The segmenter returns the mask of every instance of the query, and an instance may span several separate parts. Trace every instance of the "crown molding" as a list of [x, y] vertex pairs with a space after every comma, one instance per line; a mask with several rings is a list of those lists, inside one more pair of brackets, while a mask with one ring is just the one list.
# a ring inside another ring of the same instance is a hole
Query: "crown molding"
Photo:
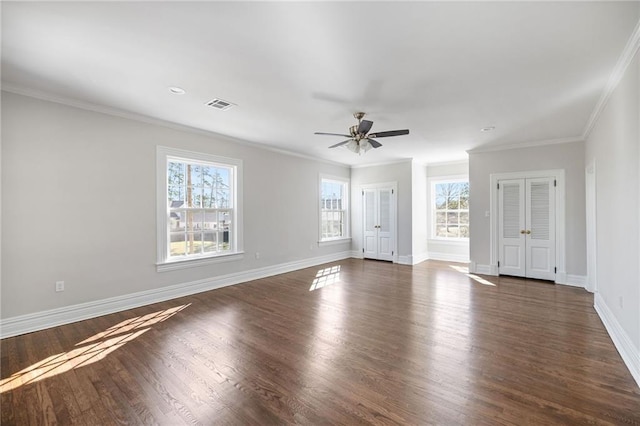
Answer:
[[533, 141], [511, 144], [498, 145], [482, 146], [465, 151], [469, 154], [500, 151], [506, 150], [527, 148], [543, 146], [577, 142], [584, 142], [583, 136], [575, 136], [577, 137], [572, 137], [553, 139]]
[[406, 159], [398, 160], [395, 160], [387, 162], [371, 163], [367, 164], [353, 165], [350, 166], [351, 169], [358, 169], [372, 167], [385, 166], [404, 163], [410, 163], [414, 160], [410, 158]]
[[457, 165], [468, 165], [470, 160], [466, 159], [464, 160], [455, 160], [451, 161], [435, 162], [427, 162], [425, 165], [428, 167], [450, 166]]
[[584, 129], [582, 138], [585, 140], [590, 136], [592, 130], [599, 118], [613, 92], [614, 92], [625, 73], [628, 67], [631, 63], [640, 46], [640, 20], [639, 20], [613, 70], [597, 104], [592, 112], [590, 117]]
[[210, 131], [152, 117], [128, 111], [88, 102], [81, 101], [47, 92], [2, 82], [0, 90], [6, 92], [72, 107], [84, 110], [108, 115], [153, 125], [161, 126], [175, 130], [216, 138], [254, 148], [289, 156], [301, 158], [312, 161], [349, 168], [348, 164], [338, 162], [315, 157], [308, 155], [271, 146], [248, 141], [230, 136]]

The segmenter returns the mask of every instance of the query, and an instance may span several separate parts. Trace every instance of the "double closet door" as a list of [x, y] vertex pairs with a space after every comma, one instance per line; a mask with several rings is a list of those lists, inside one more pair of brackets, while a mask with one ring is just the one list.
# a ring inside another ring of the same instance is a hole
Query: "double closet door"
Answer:
[[371, 259], [393, 261], [395, 248], [395, 231], [396, 227], [395, 216], [395, 188], [383, 186], [375, 188], [366, 188], [362, 190], [363, 204], [363, 211], [364, 215], [363, 220], [364, 227], [363, 232], [363, 257]]
[[498, 180], [499, 216], [499, 274], [548, 280], [555, 280], [556, 267], [555, 262], [556, 233], [555, 220], [555, 181], [553, 177], [543, 178]]

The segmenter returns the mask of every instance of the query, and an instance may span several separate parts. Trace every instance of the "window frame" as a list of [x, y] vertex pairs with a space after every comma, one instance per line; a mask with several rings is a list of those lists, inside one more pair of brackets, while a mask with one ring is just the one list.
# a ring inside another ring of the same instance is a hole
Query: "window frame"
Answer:
[[[429, 227], [430, 235], [430, 239], [446, 242], [468, 242], [470, 237], [447, 237], [437, 236], [436, 225], [437, 227], [436, 189], [436, 185], [440, 184], [461, 183], [465, 183], [469, 184], [469, 177], [466, 175], [456, 175], [452, 176], [442, 176], [434, 177], [429, 179], [430, 189], [430, 207], [431, 217]], [[457, 209], [458, 212], [463, 211], [470, 212], [469, 208], [465, 209]]]
[[[318, 245], [322, 246], [342, 243], [351, 241], [350, 226], [350, 178], [324, 174], [320, 174], [319, 178], [318, 193]], [[323, 238], [323, 222], [322, 217], [324, 209], [323, 210], [322, 193], [323, 185], [324, 181], [341, 184], [343, 187], [342, 209], [338, 210], [344, 212], [343, 227], [343, 235], [338, 237]]]
[[[242, 160], [219, 156], [211, 154], [189, 151], [170, 147], [158, 146], [156, 158], [157, 198], [157, 260], [156, 267], [158, 272], [207, 265], [207, 264], [237, 260], [243, 258], [242, 191]], [[168, 165], [170, 161], [205, 164], [221, 167], [230, 168], [233, 174], [230, 184], [232, 203], [233, 207], [222, 210], [231, 210], [231, 226], [229, 238], [231, 242], [231, 249], [226, 252], [205, 253], [172, 258], [169, 253], [170, 223], [170, 209], [168, 199]]]

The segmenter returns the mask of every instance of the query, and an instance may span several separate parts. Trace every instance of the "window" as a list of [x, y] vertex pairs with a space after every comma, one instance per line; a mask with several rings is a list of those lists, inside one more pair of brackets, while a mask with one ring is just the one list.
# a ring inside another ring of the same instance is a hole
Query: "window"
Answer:
[[348, 181], [338, 178], [321, 177], [320, 192], [320, 242], [324, 241], [339, 240], [349, 238], [348, 225], [349, 221], [348, 210]]
[[438, 181], [432, 182], [433, 206], [433, 229], [432, 234], [434, 238], [446, 238], [467, 239], [469, 236], [469, 183], [465, 180], [449, 180], [445, 181]]
[[241, 161], [168, 148], [158, 147], [158, 265], [190, 260], [205, 260], [235, 254], [241, 252], [239, 219], [241, 218], [238, 205], [241, 171]]

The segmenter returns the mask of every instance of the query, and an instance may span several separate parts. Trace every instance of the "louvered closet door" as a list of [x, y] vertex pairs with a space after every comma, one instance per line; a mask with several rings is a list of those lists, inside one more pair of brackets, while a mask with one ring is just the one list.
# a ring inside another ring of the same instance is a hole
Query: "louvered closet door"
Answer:
[[526, 179], [526, 203], [527, 207], [526, 216], [526, 277], [550, 280], [555, 280], [555, 198], [554, 193], [553, 178], [537, 178], [533, 179]]
[[549, 280], [555, 280], [555, 191], [553, 178], [532, 178], [526, 179], [499, 180], [499, 274]]
[[500, 214], [499, 229], [500, 264], [499, 269], [499, 274], [525, 277], [526, 273], [526, 240], [524, 231], [525, 229], [525, 187], [523, 178], [513, 180], [501, 180], [499, 183], [499, 210]]

